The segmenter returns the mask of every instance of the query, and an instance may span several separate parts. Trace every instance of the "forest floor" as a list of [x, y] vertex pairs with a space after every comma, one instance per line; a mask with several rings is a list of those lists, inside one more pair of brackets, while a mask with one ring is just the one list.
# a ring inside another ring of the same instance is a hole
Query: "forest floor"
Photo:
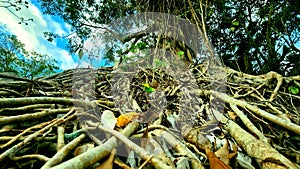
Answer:
[[259, 75], [250, 75], [227, 68], [214, 66], [208, 69], [206, 64], [190, 67], [190, 73], [179, 79], [160, 69], [142, 69], [138, 72], [119, 72], [111, 67], [107, 67], [96, 69], [80, 69], [68, 70], [51, 76], [38, 78], [31, 80], [18, 77], [5, 73], [0, 73], [0, 160], [1, 168], [94, 168], [100, 169], [119, 168], [195, 168], [226, 169], [233, 168], [244, 169], [259, 168], [284, 168], [299, 169], [300, 163], [300, 76], [285, 77], [275, 72]]

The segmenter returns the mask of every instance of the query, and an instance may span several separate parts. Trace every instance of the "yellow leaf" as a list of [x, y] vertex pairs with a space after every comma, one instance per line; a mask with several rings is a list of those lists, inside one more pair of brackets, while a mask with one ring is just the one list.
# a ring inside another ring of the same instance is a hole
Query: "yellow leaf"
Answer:
[[116, 126], [118, 127], [122, 127], [121, 128], [125, 126], [133, 120], [138, 118], [140, 115], [140, 114], [135, 112], [131, 112], [129, 113], [123, 114], [118, 117], [117, 120]]
[[235, 121], [236, 121], [236, 120], [238, 117], [234, 112], [230, 111], [228, 111], [228, 114], [231, 119]]

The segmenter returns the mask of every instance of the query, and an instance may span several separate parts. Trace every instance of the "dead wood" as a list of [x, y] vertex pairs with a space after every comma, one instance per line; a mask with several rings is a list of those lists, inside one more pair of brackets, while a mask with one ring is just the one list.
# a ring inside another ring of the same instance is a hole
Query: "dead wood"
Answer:
[[[189, 67], [197, 86], [185, 85], [181, 82], [191, 78], [188, 74], [179, 80], [164, 70], [141, 69], [140, 72], [121, 72], [130, 75], [130, 81], [124, 81], [124, 78], [115, 78], [121, 73], [110, 67], [96, 69], [83, 69], [69, 70], [50, 76], [30, 80], [21, 78], [4, 73], [0, 73], [0, 161], [2, 168], [94, 168], [106, 166], [117, 168], [216, 168], [220, 166], [226, 168], [299, 168], [300, 162], [300, 96], [299, 92], [300, 76], [284, 77], [274, 72], [256, 76], [243, 73], [227, 68], [214, 66], [207, 69], [207, 63]], [[149, 84], [150, 92], [146, 91], [145, 84]], [[166, 104], [163, 108], [156, 106]]]

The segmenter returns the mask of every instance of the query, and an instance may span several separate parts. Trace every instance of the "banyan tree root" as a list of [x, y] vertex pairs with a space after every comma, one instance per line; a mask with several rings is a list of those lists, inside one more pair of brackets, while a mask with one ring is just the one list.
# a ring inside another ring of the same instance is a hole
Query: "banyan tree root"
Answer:
[[[300, 126], [300, 97], [296, 90], [300, 88], [300, 76], [284, 77], [274, 72], [256, 76], [243, 73], [225, 67], [212, 67], [209, 73], [206, 64], [190, 67], [198, 86], [195, 90], [180, 84], [178, 80], [162, 70], [142, 70], [134, 75], [129, 83], [119, 83], [128, 87], [128, 93], [120, 91], [119, 96], [130, 97], [130, 103], [122, 106], [121, 102], [114, 99], [111, 92], [114, 73], [113, 68], [101, 68], [96, 70], [86, 69], [70, 70], [47, 77], [43, 77], [31, 80], [0, 73], [0, 160], [4, 168], [26, 168], [30, 167], [39, 168], [63, 168], [67, 167], [78, 168], [185, 168], [299, 168], [300, 162], [299, 150]], [[151, 105], [154, 94], [166, 94], [166, 106], [163, 110]], [[148, 93], [144, 91], [143, 84], [157, 82], [155, 93]], [[93, 81], [92, 86], [88, 83], [92, 76]], [[142, 114], [146, 111], [151, 114]]]

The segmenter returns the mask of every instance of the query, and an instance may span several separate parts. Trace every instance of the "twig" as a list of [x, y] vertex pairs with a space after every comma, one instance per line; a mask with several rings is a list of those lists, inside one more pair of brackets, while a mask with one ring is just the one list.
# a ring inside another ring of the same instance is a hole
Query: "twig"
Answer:
[[270, 166], [273, 164], [277, 166], [281, 164], [288, 168], [295, 169], [299, 168], [299, 167], [277, 151], [271, 145], [264, 141], [256, 139], [253, 135], [250, 134], [233, 121], [228, 119], [222, 114], [218, 111], [214, 111], [215, 116], [217, 120], [225, 124], [223, 126], [235, 140], [239, 145], [241, 145], [250, 157], [254, 157], [258, 163], [258, 164], [262, 165], [264, 163], [268, 162], [268, 159], [272, 159], [273, 162], [270, 161], [270, 162], [269, 166], [265, 166], [266, 168], [270, 167], [271, 168], [275, 168]]
[[41, 169], [45, 169], [50, 168], [53, 166], [54, 166], [62, 161], [69, 153], [69, 152], [77, 146], [78, 146], [79, 143], [85, 138], [85, 134], [81, 134], [81, 135], [73, 140], [63, 147], [49, 160], [43, 165]]
[[56, 119], [53, 120], [48, 122], [45, 122], [32, 127], [28, 128], [16, 136], [5, 144], [0, 146], [0, 149], [3, 149], [10, 145], [16, 141], [22, 136], [28, 132], [34, 129], [36, 129], [44, 127], [46, 125], [53, 123]]
[[[52, 169], [71, 168], [82, 169], [86, 168], [90, 166], [101, 159], [109, 155], [112, 150], [117, 146], [117, 139], [114, 137], [112, 137], [109, 139], [104, 143], [92, 149], [73, 158], [52, 168]], [[135, 131], [136, 131], [139, 126], [140, 125], [136, 122], [131, 122], [133, 123], [128, 124], [122, 132], [125, 136], [129, 136], [130, 135]]]
[[93, 104], [90, 102], [85, 101], [78, 99], [65, 98], [53, 97], [26, 97], [22, 98], [0, 98], [0, 107], [11, 107], [27, 105], [36, 104], [55, 104], [74, 105], [84, 105], [88, 106], [95, 107], [95, 104]]
[[63, 126], [58, 126], [57, 129], [57, 136], [58, 134], [57, 141], [57, 151], [58, 151], [64, 147], [65, 145], [64, 136], [64, 132], [65, 130]]
[[[140, 156], [142, 158], [147, 161], [148, 160], [155, 168], [159, 168], [164, 169], [164, 168], [168, 169], [169, 167], [170, 169], [172, 168], [163, 162], [154, 157], [150, 157], [153, 156], [150, 154], [145, 150], [141, 147], [137, 145], [130, 140], [125, 136], [118, 132], [114, 130], [109, 129], [102, 126], [98, 126], [98, 128], [104, 131], [113, 135], [126, 144], [126, 146], [127, 146]], [[152, 160], [149, 160], [150, 159]]]
[[15, 161], [27, 159], [35, 159], [39, 160], [43, 162], [45, 162], [49, 161], [50, 158], [47, 157], [43, 155], [37, 154], [32, 154], [30, 155], [26, 155], [15, 157], [17, 156], [10, 158], [14, 161]]
[[259, 139], [267, 143], [268, 143], [268, 139], [260, 132], [248, 118], [244, 114], [235, 104], [230, 104], [230, 106], [235, 113], [240, 117], [243, 122], [251, 132], [255, 134], [255, 135], [259, 137]]
[[235, 99], [226, 94], [210, 90], [211, 91], [205, 90], [195, 90], [195, 94], [202, 95], [207, 95], [211, 94], [215, 97], [220, 99], [230, 104], [235, 104], [241, 107], [246, 108], [250, 110], [254, 113], [271, 121], [285, 128], [298, 134], [300, 134], [300, 126], [293, 123], [287, 120], [276, 116], [265, 111], [261, 109], [256, 106], [251, 105], [246, 102], [247, 101], [239, 100]]
[[62, 113], [66, 113], [71, 110], [69, 109], [71, 108], [64, 108], [66, 109], [61, 109], [45, 110], [40, 112], [34, 113], [30, 113], [22, 115], [12, 116], [0, 118], [0, 125], [6, 124], [14, 122], [19, 122], [26, 121], [34, 119], [38, 119], [43, 118], [43, 117], [57, 114]]
[[55, 121], [47, 126], [32, 134], [23, 141], [15, 145], [1, 154], [0, 157], [0, 162], [4, 160], [8, 157], [12, 157], [19, 149], [23, 147], [36, 137], [41, 134], [43, 133], [52, 127], [67, 120], [71, 118], [73, 118], [74, 114], [72, 116], [68, 116], [75, 111], [73, 107], [69, 112], [60, 119], [55, 120]]
[[169, 132], [162, 130], [158, 130], [158, 129], [154, 131], [151, 131], [156, 135], [161, 137], [165, 139], [164, 140], [170, 144], [172, 148], [173, 148], [180, 154], [182, 154], [187, 156], [191, 159], [195, 159], [193, 161], [194, 164], [191, 165], [196, 166], [197, 166], [202, 169], [204, 169], [204, 167], [201, 163], [201, 162], [195, 154], [193, 153], [185, 146], [176, 138], [171, 134]]

